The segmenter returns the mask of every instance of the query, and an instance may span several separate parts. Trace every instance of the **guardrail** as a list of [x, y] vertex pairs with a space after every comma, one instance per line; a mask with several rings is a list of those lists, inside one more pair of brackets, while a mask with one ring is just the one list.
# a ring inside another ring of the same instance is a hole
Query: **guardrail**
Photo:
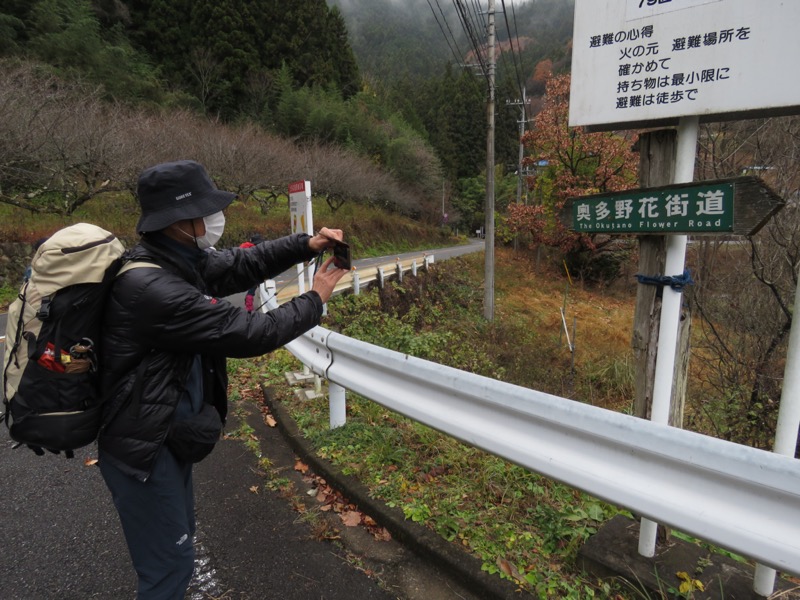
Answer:
[[663, 425], [465, 372], [349, 338], [318, 326], [286, 346], [312, 373], [468, 444], [658, 522], [706, 540], [781, 571], [800, 576], [800, 461], [795, 459]]
[[483, 377], [385, 349], [318, 327], [286, 346], [314, 373], [397, 412], [483, 450], [659, 522], [790, 573], [800, 576], [800, 460], [758, 450]]
[[[343, 276], [334, 289], [335, 295], [351, 288], [355, 294], [360, 293], [360, 287], [376, 282], [382, 287], [385, 279], [391, 276], [395, 276], [401, 280], [404, 272], [409, 272], [415, 276], [418, 268], [425, 269], [434, 262], [434, 255], [423, 254], [418, 258], [411, 258], [403, 260], [397, 259], [393, 262], [389, 262], [376, 266], [359, 269], [355, 267], [348, 273]], [[297, 287], [290, 285], [277, 290], [277, 303], [281, 304], [295, 296], [297, 292]], [[267, 281], [261, 292], [262, 297], [271, 298], [276, 296], [274, 283]]]

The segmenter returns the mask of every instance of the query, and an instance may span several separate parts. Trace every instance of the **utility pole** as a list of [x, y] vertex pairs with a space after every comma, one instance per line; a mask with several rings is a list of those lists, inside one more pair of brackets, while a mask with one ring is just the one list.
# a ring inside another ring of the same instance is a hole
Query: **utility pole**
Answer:
[[487, 134], [487, 158], [485, 220], [485, 277], [484, 316], [486, 320], [493, 321], [494, 315], [494, 282], [495, 278], [494, 259], [495, 255], [494, 250], [495, 228], [494, 214], [495, 188], [494, 182], [495, 116], [495, 0], [488, 0], [488, 71]]
[[522, 197], [522, 184], [524, 175], [523, 168], [523, 157], [524, 151], [523, 142], [523, 138], [527, 121], [527, 107], [526, 90], [523, 86], [522, 94], [523, 92], [522, 100], [517, 100], [513, 102], [507, 100], [506, 104], [510, 106], [521, 106], [521, 112], [520, 121], [518, 121], [519, 127], [519, 144], [518, 167], [517, 171], [518, 179], [516, 201], [518, 205], [521, 201]]

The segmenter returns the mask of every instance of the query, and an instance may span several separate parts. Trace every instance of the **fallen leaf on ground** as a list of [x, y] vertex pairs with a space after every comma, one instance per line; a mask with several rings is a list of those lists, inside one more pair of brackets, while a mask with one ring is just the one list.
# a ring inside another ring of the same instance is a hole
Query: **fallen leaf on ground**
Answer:
[[498, 557], [497, 561], [497, 565], [500, 570], [507, 575], [511, 577], [517, 581], [522, 581], [523, 579], [517, 568], [512, 563], [507, 560], [503, 558]]
[[378, 524], [371, 517], [367, 515], [363, 515], [363, 521], [365, 526], [372, 527], [376, 526]]
[[271, 427], [276, 427], [277, 423], [273, 416], [268, 414], [267, 416], [266, 414], [265, 420], [266, 424]]
[[361, 513], [354, 511], [349, 511], [340, 514], [340, 518], [345, 526], [352, 527], [359, 525], [361, 521]]
[[294, 470], [298, 471], [304, 474], [308, 472], [309, 468], [306, 464], [299, 460], [297, 460], [294, 467]]
[[259, 490], [258, 486], [256, 485], [249, 487], [249, 489], [250, 491], [256, 494], [258, 494]]
[[93, 466], [97, 464], [99, 459], [95, 458], [87, 457], [85, 460], [85, 466]]

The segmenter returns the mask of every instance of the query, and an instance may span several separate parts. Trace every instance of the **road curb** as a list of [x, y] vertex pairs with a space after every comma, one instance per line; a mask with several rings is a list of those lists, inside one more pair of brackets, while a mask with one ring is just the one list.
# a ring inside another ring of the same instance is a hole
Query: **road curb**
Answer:
[[264, 402], [276, 419], [278, 428], [285, 440], [298, 456], [333, 487], [338, 490], [378, 523], [389, 531], [393, 537], [414, 552], [452, 574], [453, 578], [466, 585], [487, 599], [508, 600], [519, 599], [520, 593], [516, 585], [481, 570], [482, 562], [436, 534], [422, 525], [406, 520], [401, 509], [390, 507], [378, 500], [371, 497], [368, 489], [357, 479], [343, 473], [328, 461], [317, 456], [313, 448], [301, 434], [295, 422], [281, 402], [274, 398], [267, 385], [262, 385]]

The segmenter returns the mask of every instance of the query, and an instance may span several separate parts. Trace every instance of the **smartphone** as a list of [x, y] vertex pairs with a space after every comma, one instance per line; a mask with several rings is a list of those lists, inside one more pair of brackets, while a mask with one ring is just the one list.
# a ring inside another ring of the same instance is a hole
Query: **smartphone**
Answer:
[[333, 250], [333, 258], [334, 256], [333, 264], [338, 268], [350, 270], [352, 266], [351, 255], [351, 251], [349, 245], [343, 242], [337, 241]]

